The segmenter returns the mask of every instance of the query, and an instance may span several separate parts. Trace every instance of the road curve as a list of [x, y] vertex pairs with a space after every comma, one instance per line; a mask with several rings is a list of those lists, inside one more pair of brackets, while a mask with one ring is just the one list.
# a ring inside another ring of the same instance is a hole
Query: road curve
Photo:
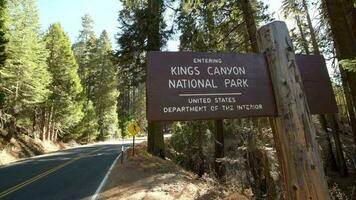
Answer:
[[64, 200], [91, 199], [97, 189], [105, 176], [111, 165], [121, 152], [121, 144], [98, 144], [94, 145], [86, 146], [60, 151], [47, 155], [21, 161], [13, 164], [0, 167], [0, 200]]

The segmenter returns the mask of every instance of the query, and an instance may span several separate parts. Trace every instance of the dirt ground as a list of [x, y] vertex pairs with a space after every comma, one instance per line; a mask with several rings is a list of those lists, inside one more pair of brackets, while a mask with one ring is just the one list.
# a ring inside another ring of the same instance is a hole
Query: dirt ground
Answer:
[[39, 155], [64, 149], [71, 147], [79, 145], [73, 141], [68, 143], [58, 142], [46, 141], [42, 141], [39, 139], [35, 139], [23, 134], [11, 139], [10, 143], [4, 144], [0, 139], [0, 165], [3, 165], [23, 159]]
[[207, 182], [197, 178], [194, 174], [186, 171], [171, 161], [159, 159], [148, 154], [145, 150], [145, 145], [143, 144], [138, 147], [135, 151], [135, 156], [131, 157], [131, 149], [127, 153], [129, 156], [122, 165], [119, 161], [112, 171], [99, 199], [105, 200], [110, 199], [141, 200], [167, 200], [176, 199], [180, 200], [191, 199], [215, 199], [211, 191], [213, 189]]

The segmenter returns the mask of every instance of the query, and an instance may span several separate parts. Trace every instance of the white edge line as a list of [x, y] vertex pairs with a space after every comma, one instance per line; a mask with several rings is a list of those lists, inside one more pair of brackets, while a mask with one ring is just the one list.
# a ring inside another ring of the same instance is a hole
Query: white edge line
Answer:
[[110, 167], [108, 171], [105, 176], [101, 182], [99, 186], [93, 195], [91, 199], [92, 200], [97, 200], [98, 197], [106, 182], [113, 168], [122, 154], [123, 153], [120, 153], [113, 162]]
[[179, 94], [179, 96], [222, 96], [237, 95], [242, 95], [242, 93], [207, 93], [205, 94]]

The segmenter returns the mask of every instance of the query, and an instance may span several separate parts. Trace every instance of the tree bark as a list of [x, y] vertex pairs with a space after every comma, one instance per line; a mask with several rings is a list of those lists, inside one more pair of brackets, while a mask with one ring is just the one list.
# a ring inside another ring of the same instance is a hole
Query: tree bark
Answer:
[[259, 43], [262, 51], [266, 53], [275, 95], [278, 112], [278, 116], [273, 119], [275, 129], [274, 138], [284, 182], [286, 199], [293, 200], [306, 200], [304, 199], [322, 200], [329, 199], [326, 181], [316, 139], [316, 135], [315, 128], [311, 120], [309, 108], [306, 99], [299, 69], [296, 63], [294, 51], [287, 27], [284, 22], [274, 22], [262, 27], [259, 31]]
[[[353, 33], [353, 26], [350, 25], [351, 20], [350, 15], [345, 14], [345, 0], [323, 0], [327, 12], [330, 23], [331, 29], [335, 43], [338, 60], [351, 59], [355, 59], [356, 55], [356, 39]], [[356, 72], [346, 71], [341, 66], [340, 71], [342, 78], [345, 95], [347, 99], [348, 109], [350, 117], [351, 124], [354, 136], [354, 141], [356, 145], [356, 122], [355, 118], [356, 94]], [[349, 95], [346, 91], [350, 91]], [[348, 84], [348, 88], [346, 88]]]
[[344, 157], [343, 150], [339, 134], [340, 131], [339, 128], [335, 115], [331, 115], [330, 117], [330, 121], [332, 125], [332, 132], [335, 144], [336, 154], [338, 168], [340, 175], [344, 177], [348, 176], [348, 172], [345, 159]]
[[342, 2], [344, 10], [348, 24], [350, 28], [351, 31], [352, 29], [352, 33], [354, 41], [356, 42], [356, 11], [355, 4], [354, 0], [342, 0]]
[[256, 53], [259, 52], [259, 49], [257, 41], [257, 27], [255, 22], [254, 15], [250, 0], [241, 0], [241, 7], [243, 12], [243, 16], [246, 24], [248, 34], [250, 43], [251, 43], [252, 51]]
[[[327, 143], [326, 150], [327, 155], [326, 158], [326, 165], [332, 170], [336, 170], [338, 169], [335, 157], [332, 146], [332, 143], [330, 135], [328, 131], [327, 125], [327, 121], [325, 115], [319, 115], [319, 121], [321, 125], [322, 132], [325, 134]], [[326, 167], [325, 165], [324, 167]]]
[[[325, 132], [327, 139], [326, 137], [328, 144], [327, 148], [328, 156], [328, 163], [332, 170], [333, 169], [334, 169], [336, 165], [338, 169], [342, 175], [346, 175], [345, 170], [347, 173], [347, 169], [344, 168], [347, 166], [340, 162], [344, 161], [344, 155], [337, 152], [343, 152], [342, 147], [342, 145], [335, 145], [337, 154], [335, 155], [342, 157], [337, 159], [337, 163], [333, 152], [332, 147], [330, 136], [327, 129], [327, 117], [324, 115], [319, 115], [319, 120], [322, 128]], [[308, 6], [306, 0], [302, 0], [303, 7], [307, 17], [308, 27], [310, 31], [314, 55], [321, 55], [314, 28], [309, 14]], [[332, 126], [333, 132], [334, 133], [335, 129], [335, 127], [339, 127], [337, 123], [338, 123], [336, 119], [336, 115], [331, 115], [330, 120]], [[334, 141], [338, 141], [340, 144], [340, 139], [338, 134], [333, 134], [334, 139]]]
[[315, 55], [320, 55], [319, 45], [318, 44], [317, 39], [314, 28], [312, 22], [309, 12], [308, 8], [308, 4], [307, 4], [306, 0], [303, 0], [302, 3], [307, 19], [307, 21], [311, 37], [313, 47], [313, 51]]
[[[149, 17], [147, 20], [148, 26], [149, 24], [149, 29], [147, 37], [147, 51], [160, 51], [161, 46], [160, 23], [161, 16], [162, 12], [161, 8], [162, 0], [148, 0], [148, 9]], [[164, 158], [165, 156], [163, 130], [162, 122], [154, 122], [150, 121], [148, 124], [148, 141], [147, 150], [154, 155]]]
[[205, 171], [204, 162], [203, 144], [203, 135], [204, 137], [203, 128], [203, 123], [204, 122], [200, 121], [198, 123], [198, 148], [199, 162], [198, 173], [198, 177], [202, 177]]
[[53, 113], [54, 105], [55, 104], [51, 103], [50, 111], [49, 111], [47, 124], [46, 125], [46, 140], [51, 140], [51, 129], [53, 121]]
[[348, 74], [342, 66], [340, 64], [339, 70], [340, 68], [340, 74], [342, 78], [341, 79], [345, 96], [346, 103], [347, 109], [349, 116], [349, 120], [352, 131], [354, 137], [354, 142], [356, 145], [356, 116], [354, 108], [355, 106], [354, 101], [353, 103], [352, 98], [348, 80], [349, 75]]
[[308, 43], [306, 39], [305, 33], [302, 26], [303, 26], [301, 21], [298, 15], [297, 16], [296, 14], [295, 19], [297, 23], [297, 26], [301, 35], [302, 43], [302, 45], [306, 54], [310, 54], [309, 47]]
[[149, 131], [148, 140], [148, 144], [147, 148], [148, 152], [163, 159], [165, 158], [165, 150], [163, 132], [163, 123], [161, 122], [153, 122], [155, 123], [149, 122], [148, 125], [148, 133]]
[[17, 120], [15, 116], [11, 116], [9, 121], [6, 126], [7, 126], [8, 132], [6, 136], [5, 135], [5, 140], [6, 142], [10, 142], [14, 135], [16, 135], [17, 131]]
[[222, 181], [225, 174], [225, 169], [221, 161], [217, 160], [224, 157], [224, 139], [223, 124], [223, 120], [215, 120], [215, 136], [214, 141], [215, 147], [214, 158], [214, 164], [216, 176]]
[[[258, 199], [262, 197], [264, 191], [268, 193], [272, 191], [267, 191], [266, 184], [263, 184], [264, 173], [262, 174], [262, 170], [268, 170], [269, 168], [268, 166], [264, 166], [262, 161], [262, 157], [257, 153], [265, 150], [257, 149], [256, 146], [255, 139], [256, 135], [249, 135], [248, 148], [248, 163], [250, 167], [250, 171], [252, 176], [253, 176], [254, 182], [252, 186], [254, 194]], [[256, 25], [254, 11], [251, 4], [251, 0], [242, 0], [240, 2], [244, 20], [245, 22], [248, 35], [248, 39], [250, 42], [251, 48], [253, 53], [259, 53], [260, 51], [258, 44], [257, 37], [257, 27]], [[262, 128], [259, 122], [260, 119], [255, 118], [250, 120], [252, 120], [253, 126], [258, 128], [259, 132], [262, 132]], [[270, 174], [270, 170], [264, 174]], [[268, 180], [273, 182], [273, 179]], [[270, 175], [267, 177], [271, 177]]]
[[41, 110], [41, 132], [40, 130], [41, 134], [40, 138], [43, 142], [46, 138], [45, 136], [46, 134], [46, 118], [47, 120], [46, 110], [44, 106]]

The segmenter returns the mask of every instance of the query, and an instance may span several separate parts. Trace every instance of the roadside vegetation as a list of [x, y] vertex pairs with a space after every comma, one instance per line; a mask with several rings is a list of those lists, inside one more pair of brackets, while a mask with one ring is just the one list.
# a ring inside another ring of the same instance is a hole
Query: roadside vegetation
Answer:
[[[147, 135], [147, 151], [150, 155], [140, 152], [145, 156], [155, 156], [173, 161], [190, 172], [190, 176], [200, 180], [198, 185], [212, 179], [214, 190], [223, 191], [216, 196], [226, 198], [236, 193], [250, 199], [284, 199], [283, 185], [269, 118], [218, 120], [214, 121], [146, 122], [146, 52], [151, 51], [165, 51], [169, 40], [175, 38], [179, 40], [179, 51], [212, 52], [255, 53], [259, 52], [256, 33], [257, 27], [274, 20], [266, 4], [259, 0], [192, 1], [166, 0], [120, 1], [123, 7], [118, 14], [118, 32], [114, 42], [118, 47], [114, 49], [107, 32], [103, 30], [99, 37], [94, 31], [94, 22], [89, 14], [82, 17], [82, 25], [76, 41], [71, 41], [60, 23], [52, 24], [44, 33], [40, 29], [39, 15], [35, 0], [0, 0], [0, 148], [1, 156], [15, 154], [16, 158], [28, 157], [46, 152], [50, 149], [62, 148], [67, 143], [86, 143], [127, 136], [126, 125], [133, 120], [140, 124], [142, 135]], [[338, 115], [325, 115], [313, 116], [313, 122], [317, 128], [317, 135], [330, 194], [333, 199], [356, 199], [356, 64], [355, 1], [345, 0], [283, 0], [283, 6], [279, 14], [285, 16], [293, 26], [290, 32], [296, 53], [324, 55], [331, 70], [331, 79], [339, 111]], [[172, 133], [170, 141], [164, 140], [163, 133]], [[157, 159], [156, 163], [165, 162]], [[51, 147], [45, 148], [49, 142]]]

